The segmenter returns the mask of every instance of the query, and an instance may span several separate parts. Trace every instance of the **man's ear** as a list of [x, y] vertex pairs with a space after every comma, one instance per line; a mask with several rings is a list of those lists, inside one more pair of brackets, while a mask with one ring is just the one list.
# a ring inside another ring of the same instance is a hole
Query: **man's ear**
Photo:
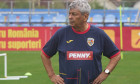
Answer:
[[87, 21], [89, 16], [88, 12], [87, 14], [86, 12], [84, 15], [84, 21]]

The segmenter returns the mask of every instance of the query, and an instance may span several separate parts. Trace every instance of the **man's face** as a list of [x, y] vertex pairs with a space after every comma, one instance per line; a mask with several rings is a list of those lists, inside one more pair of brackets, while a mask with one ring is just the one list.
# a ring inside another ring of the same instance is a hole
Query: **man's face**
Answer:
[[87, 19], [85, 13], [83, 16], [81, 13], [78, 9], [70, 9], [69, 14], [69, 22], [71, 26], [76, 27], [84, 23]]

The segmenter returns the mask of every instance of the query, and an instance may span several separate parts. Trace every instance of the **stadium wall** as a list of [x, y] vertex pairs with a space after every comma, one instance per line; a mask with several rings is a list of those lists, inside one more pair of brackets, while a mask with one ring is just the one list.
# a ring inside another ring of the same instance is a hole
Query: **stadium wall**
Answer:
[[[51, 37], [60, 27], [0, 27], [0, 51], [40, 51], [45, 44]], [[140, 27], [123, 27], [123, 50], [126, 51], [140, 51]], [[120, 28], [118, 27], [101, 27], [108, 35], [117, 46], [119, 49], [120, 47]]]

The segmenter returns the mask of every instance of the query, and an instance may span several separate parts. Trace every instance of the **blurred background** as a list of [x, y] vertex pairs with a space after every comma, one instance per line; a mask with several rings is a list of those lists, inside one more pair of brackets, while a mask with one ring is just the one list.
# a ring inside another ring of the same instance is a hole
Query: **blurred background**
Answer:
[[[65, 26], [65, 24], [68, 24], [68, 17], [67, 19], [68, 13], [68, 7], [70, 3], [73, 0], [0, 0], [0, 26], [42, 26]], [[123, 26], [139, 26], [140, 20], [140, 12], [139, 14], [140, 8], [140, 1], [138, 0], [89, 0], [90, 4], [92, 8], [89, 18], [88, 22], [93, 23], [91, 24], [96, 24], [96, 26], [119, 26], [120, 18], [120, 13], [119, 8], [121, 4], [122, 6], [122, 18]]]
[[[0, 80], [0, 84], [52, 84], [47, 75], [42, 62], [40, 55], [42, 48], [45, 44], [57, 30], [69, 24], [68, 18], [69, 8], [69, 4], [74, 0], [0, 0], [0, 53], [7, 53], [7, 70], [9, 76], [16, 75], [23, 75], [27, 72], [29, 72], [33, 75], [27, 78], [18, 80]], [[140, 55], [140, 0], [88, 0], [92, 8], [91, 12], [89, 16], [88, 23], [100, 28], [104, 30], [121, 51], [122, 53], [122, 58], [118, 65], [106, 81], [101, 84], [140, 84], [139, 75], [140, 77], [140, 61], [139, 63]], [[58, 62], [59, 58], [58, 53], [51, 59], [52, 63], [55, 72], [59, 75], [59, 64]], [[0, 78], [4, 78], [4, 57], [0, 57]], [[102, 60], [103, 66], [103, 71], [110, 60], [103, 56]]]

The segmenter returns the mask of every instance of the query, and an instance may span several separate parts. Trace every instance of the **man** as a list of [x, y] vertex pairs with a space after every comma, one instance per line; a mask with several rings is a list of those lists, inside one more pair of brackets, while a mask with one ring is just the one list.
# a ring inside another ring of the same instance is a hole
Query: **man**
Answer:
[[[42, 53], [41, 55], [43, 63], [50, 79], [54, 84], [101, 84], [109, 75], [113, 70], [117, 64], [121, 57], [120, 55], [120, 51], [110, 39], [104, 31], [100, 29], [88, 24], [87, 22], [88, 18], [91, 8], [87, 1], [85, 0], [74, 0], [70, 5], [69, 16], [69, 20], [70, 26], [67, 26], [58, 30], [42, 49]], [[56, 75], [52, 67], [50, 58], [54, 55], [55, 55], [58, 50], [59, 54], [59, 70], [60, 74]], [[105, 70], [102, 71], [102, 67], [101, 60], [102, 52], [103, 54], [103, 55], [111, 59]]]

